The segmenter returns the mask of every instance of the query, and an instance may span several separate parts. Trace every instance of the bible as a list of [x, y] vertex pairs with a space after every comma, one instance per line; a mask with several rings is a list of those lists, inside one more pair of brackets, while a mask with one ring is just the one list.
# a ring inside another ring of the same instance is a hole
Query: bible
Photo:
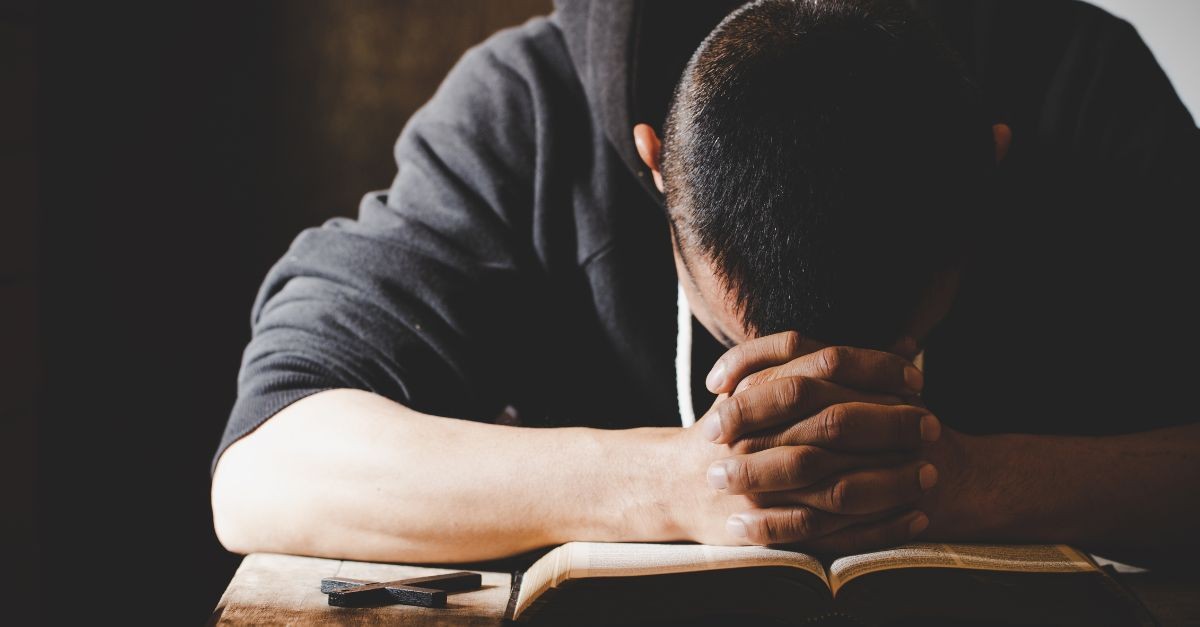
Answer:
[[824, 561], [807, 554], [768, 547], [572, 542], [549, 551], [525, 570], [514, 573], [505, 619], [528, 624], [762, 624], [925, 625], [1022, 624], [1153, 625], [1154, 621], [1137, 600], [1086, 554], [1065, 545], [998, 545], [914, 543], [892, 549]]

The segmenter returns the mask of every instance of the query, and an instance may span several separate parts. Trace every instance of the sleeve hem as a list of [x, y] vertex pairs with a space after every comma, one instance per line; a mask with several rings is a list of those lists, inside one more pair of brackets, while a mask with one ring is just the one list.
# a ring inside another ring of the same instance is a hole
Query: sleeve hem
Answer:
[[210, 479], [214, 476], [217, 463], [224, 452], [230, 445], [252, 432], [284, 408], [302, 399], [322, 391], [336, 389], [340, 386], [326, 385], [293, 388], [249, 396], [239, 397], [232, 411], [225, 431], [210, 465]]

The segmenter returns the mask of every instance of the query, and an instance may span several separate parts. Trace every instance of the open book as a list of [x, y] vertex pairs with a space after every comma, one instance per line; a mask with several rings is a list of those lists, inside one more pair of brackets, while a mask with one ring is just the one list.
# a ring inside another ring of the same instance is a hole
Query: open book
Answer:
[[735, 547], [686, 544], [640, 544], [571, 542], [551, 550], [524, 571], [515, 574], [505, 618], [521, 622], [556, 624], [702, 624], [742, 624], [812, 624], [819, 619], [851, 625], [915, 624], [1050, 624], [1127, 625], [1154, 624], [1141, 605], [1086, 555], [1065, 545], [957, 545], [916, 543], [889, 550], [840, 558], [826, 564], [804, 553], [761, 547]]

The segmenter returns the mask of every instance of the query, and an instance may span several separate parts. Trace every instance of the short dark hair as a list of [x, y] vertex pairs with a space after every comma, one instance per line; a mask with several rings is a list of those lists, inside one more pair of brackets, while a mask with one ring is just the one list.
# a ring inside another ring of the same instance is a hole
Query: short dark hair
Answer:
[[838, 0], [761, 0], [743, 6], [725, 18], [694, 52], [675, 90], [664, 129], [662, 163], [667, 205], [684, 257], [696, 250], [714, 262], [724, 288], [735, 290], [744, 331], [765, 334], [792, 329], [829, 343], [885, 347], [897, 338], [934, 272], [957, 263], [970, 239], [968, 228], [983, 209], [985, 184], [995, 163], [991, 124], [961, 64], [928, 24], [897, 3]]

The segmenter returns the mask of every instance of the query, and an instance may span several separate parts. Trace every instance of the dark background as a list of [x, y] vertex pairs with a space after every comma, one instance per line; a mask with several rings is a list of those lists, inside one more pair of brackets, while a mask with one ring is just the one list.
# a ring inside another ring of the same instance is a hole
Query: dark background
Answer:
[[213, 534], [208, 496], [210, 460], [233, 402], [240, 354], [249, 337], [249, 308], [261, 278], [300, 230], [336, 215], [354, 215], [361, 194], [388, 186], [395, 171], [390, 148], [409, 115], [426, 101], [461, 52], [499, 28], [550, 10], [550, 0], [402, 0], [107, 3], [0, 0], [0, 355], [3, 495], [5, 615], [50, 622], [99, 621], [199, 624], [207, 619], [240, 559], [224, 551]]

